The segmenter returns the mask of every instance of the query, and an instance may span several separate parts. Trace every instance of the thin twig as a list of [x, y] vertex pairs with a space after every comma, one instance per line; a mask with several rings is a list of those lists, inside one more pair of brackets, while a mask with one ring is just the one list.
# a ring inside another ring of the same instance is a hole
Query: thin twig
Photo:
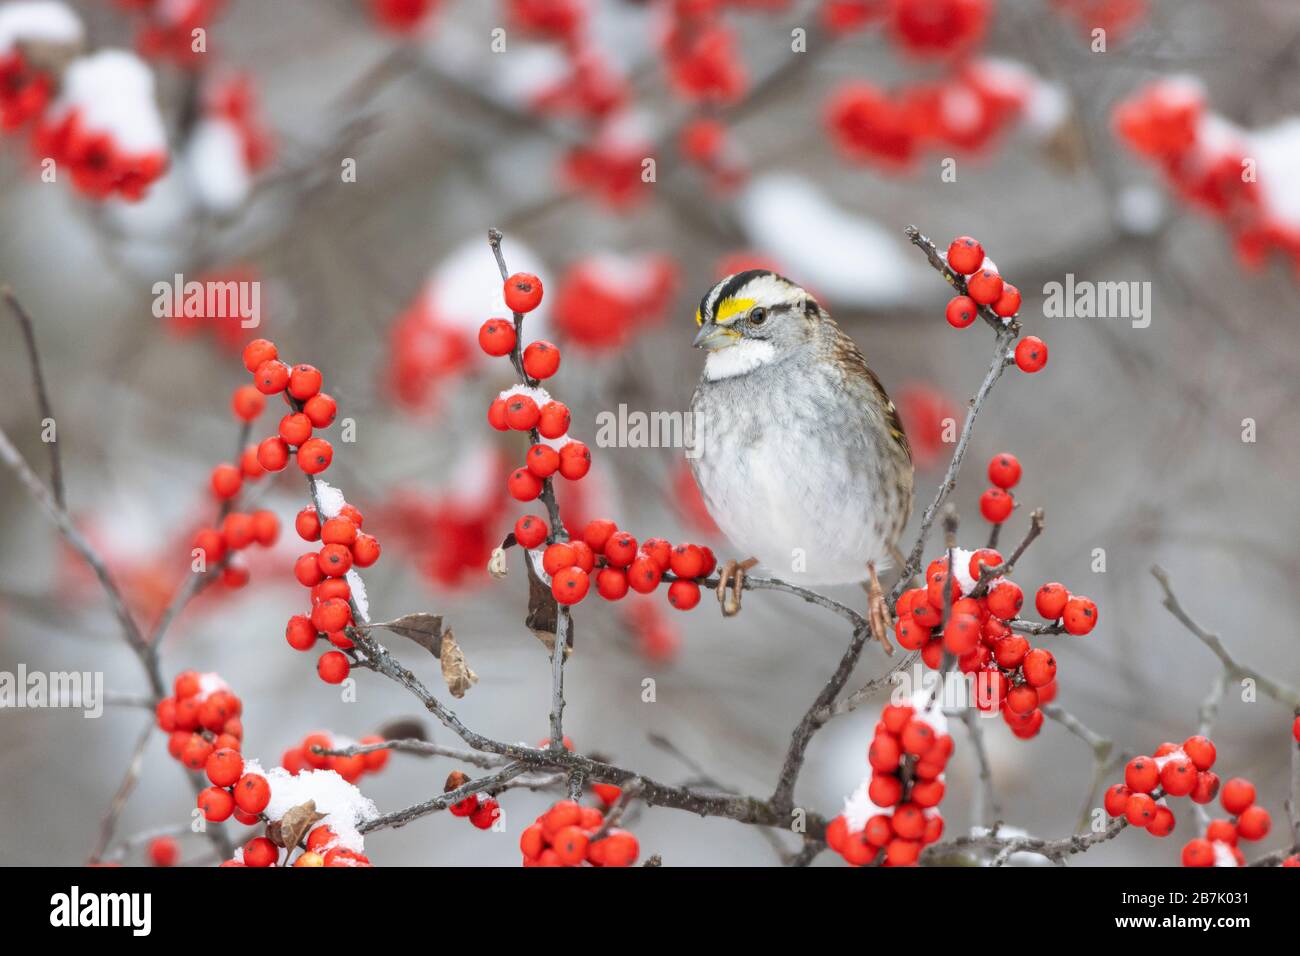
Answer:
[[139, 780], [147, 747], [155, 728], [155, 718], [151, 713], [139, 736], [126, 770], [101, 823], [99, 837], [97, 842], [89, 857], [90, 864], [99, 862], [110, 845], [120, 817]]
[[[42, 420], [54, 421], [54, 414], [46, 385], [34, 330], [34, 324], [29, 314], [8, 285], [0, 285], [0, 294], [6, 301], [22, 332], [32, 374], [36, 400]], [[47, 442], [50, 459], [50, 488], [55, 501], [61, 509], [67, 510], [61, 455], [56, 435], [55, 440]]]

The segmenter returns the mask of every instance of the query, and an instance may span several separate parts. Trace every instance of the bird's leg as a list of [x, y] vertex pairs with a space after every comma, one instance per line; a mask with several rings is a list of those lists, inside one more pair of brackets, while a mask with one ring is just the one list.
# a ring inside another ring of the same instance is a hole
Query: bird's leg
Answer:
[[[733, 616], [741, 610], [741, 597], [746, 572], [758, 564], [757, 558], [751, 558], [744, 561], [727, 560], [721, 570], [716, 592], [724, 618]], [[730, 584], [730, 595], [728, 592]]]
[[868, 594], [868, 618], [871, 631], [876, 640], [880, 643], [887, 654], [892, 656], [894, 649], [888, 635], [893, 626], [893, 620], [882, 588], [879, 582], [874, 562], [868, 562], [869, 581], [863, 585]]

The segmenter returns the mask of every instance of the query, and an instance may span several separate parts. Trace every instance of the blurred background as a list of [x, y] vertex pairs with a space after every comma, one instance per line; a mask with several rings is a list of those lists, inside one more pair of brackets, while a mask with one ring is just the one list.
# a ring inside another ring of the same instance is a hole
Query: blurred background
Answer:
[[[547, 735], [547, 652], [522, 624], [528, 590], [516, 552], [508, 580], [492, 582], [483, 566], [522, 508], [505, 494], [504, 476], [524, 450], [518, 436], [489, 429], [483, 409], [514, 378], [475, 347], [478, 324], [504, 310], [486, 229], [500, 227], [509, 268], [539, 273], [548, 292], [525, 328], [565, 350], [551, 392], [573, 409], [573, 434], [593, 445], [593, 473], [560, 491], [570, 522], [609, 516], [637, 536], [697, 541], [736, 558], [710, 524], [678, 448], [596, 448], [597, 414], [686, 410], [703, 361], [690, 347], [695, 302], [723, 274], [765, 263], [811, 289], [862, 348], [902, 411], [918, 464], [918, 517], [952, 454], [942, 435], [983, 377], [992, 334], [981, 323], [959, 332], [942, 319], [948, 289], [901, 233], [911, 223], [940, 243], [971, 233], [1023, 294], [1022, 324], [1051, 347], [1051, 364], [1032, 378], [1011, 368], [984, 408], [956, 493], [963, 547], [981, 547], [990, 532], [977, 507], [990, 455], [1013, 451], [1026, 469], [1002, 542], [1018, 542], [1034, 506], [1046, 509], [1047, 529], [1016, 571], [1026, 592], [1054, 579], [1098, 602], [1101, 624], [1086, 638], [1054, 638], [1061, 706], [1132, 754], [1190, 735], [1219, 665], [1163, 608], [1149, 566], [1164, 565], [1189, 610], [1243, 661], [1293, 686], [1300, 680], [1296, 485], [1300, 223], [1300, 8], [1288, 0], [866, 0], [315, 1], [82, 0], [56, 14], [0, 3], [0, 276], [32, 315], [49, 385], [72, 517], [105, 557], [140, 622], [153, 623], [187, 577], [189, 541], [216, 513], [208, 472], [240, 451], [229, 395], [247, 380], [238, 352], [254, 336], [273, 338], [285, 360], [319, 366], [356, 442], [338, 442], [328, 479], [362, 510], [385, 551], [364, 577], [375, 617], [434, 610], [449, 622], [481, 682], [454, 706], [468, 726], [499, 739], [535, 742]], [[702, 781], [764, 796], [774, 785], [791, 730], [833, 670], [849, 636], [839, 619], [784, 594], [750, 593], [740, 618], [722, 621], [711, 598], [683, 615], [660, 594], [610, 604], [592, 597], [576, 609], [577, 648], [567, 667], [565, 727], [577, 747], [669, 782]], [[439, 743], [458, 743], [395, 684], [362, 670], [348, 704], [281, 635], [305, 601], [289, 567], [302, 548], [291, 522], [307, 498], [293, 470], [261, 479], [254, 494], [284, 525], [275, 547], [249, 550], [247, 585], [208, 587], [166, 632], [162, 672], [217, 671], [244, 700], [245, 752], [269, 767], [313, 730], [352, 740], [411, 716]], [[148, 714], [126, 703], [89, 722], [73, 709], [0, 712], [0, 860], [8, 864], [78, 864], [87, 858]], [[103, 671], [109, 692], [145, 696], [149, 686], [95, 582], [7, 469], [0, 476], [0, 671]], [[1005, 820], [1045, 838], [1071, 833], [1093, 775], [1089, 748], [1051, 720], [1028, 742], [994, 719], [983, 724]], [[554, 796], [510, 791], [506, 833], [483, 833], [442, 813], [367, 839], [377, 865], [517, 865], [519, 832]], [[1282, 835], [1292, 714], [1267, 698], [1245, 704], [1232, 686], [1215, 729], [1220, 775], [1252, 778]], [[670, 865], [779, 863], [771, 843], [753, 827], [653, 808], [628, 816], [643, 850]], [[876, 704], [831, 722], [812, 743], [796, 802], [831, 817], [863, 777]], [[48, 464], [20, 328], [6, 315], [0, 328], [1, 427], [42, 477]], [[189, 821], [193, 793], [156, 732], [116, 837]], [[154, 284], [177, 276], [261, 283], [261, 326], [224, 318], [156, 315]], [[1043, 314], [1046, 284], [1076, 280], [1150, 283], [1151, 323]], [[439, 793], [452, 761], [399, 755], [360, 785], [383, 811]], [[1075, 863], [1173, 865], [1196, 820], [1178, 807], [1178, 830], [1165, 842], [1129, 832]], [[943, 812], [951, 835], [970, 826], [975, 762], [965, 728], [958, 727]], [[396, 637], [387, 644], [443, 695], [434, 661]], [[888, 667], [878, 648], [867, 649], [850, 691]], [[182, 862], [211, 858], [202, 837], [183, 837]], [[274, 429], [273, 409], [254, 425], [253, 441]], [[657, 702], [641, 702], [644, 678], [656, 679]], [[829, 592], [864, 607], [860, 589]]]

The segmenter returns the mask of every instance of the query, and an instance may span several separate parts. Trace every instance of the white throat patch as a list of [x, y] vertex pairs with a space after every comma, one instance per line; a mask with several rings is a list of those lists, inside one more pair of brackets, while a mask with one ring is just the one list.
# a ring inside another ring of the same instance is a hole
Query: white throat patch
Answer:
[[709, 353], [706, 359], [704, 374], [707, 380], [714, 381], [742, 375], [770, 362], [775, 356], [775, 348], [770, 342], [752, 339], [742, 339], [735, 344]]

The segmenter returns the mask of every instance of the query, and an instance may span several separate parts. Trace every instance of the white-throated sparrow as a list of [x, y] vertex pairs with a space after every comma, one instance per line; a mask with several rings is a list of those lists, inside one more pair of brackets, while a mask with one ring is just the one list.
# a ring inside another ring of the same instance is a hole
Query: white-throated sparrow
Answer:
[[694, 346], [708, 350], [704, 371], [691, 403], [697, 438], [691, 466], [710, 513], [731, 543], [751, 560], [726, 563], [717, 593], [726, 616], [738, 611], [744, 571], [757, 564], [794, 583], [812, 585], [870, 581], [872, 631], [888, 649], [888, 614], [875, 571], [897, 554], [897, 542], [911, 513], [914, 473], [909, 446], [894, 405], [857, 346], [808, 292], [769, 270], [751, 270], [727, 277], [710, 289], [700, 302]]

